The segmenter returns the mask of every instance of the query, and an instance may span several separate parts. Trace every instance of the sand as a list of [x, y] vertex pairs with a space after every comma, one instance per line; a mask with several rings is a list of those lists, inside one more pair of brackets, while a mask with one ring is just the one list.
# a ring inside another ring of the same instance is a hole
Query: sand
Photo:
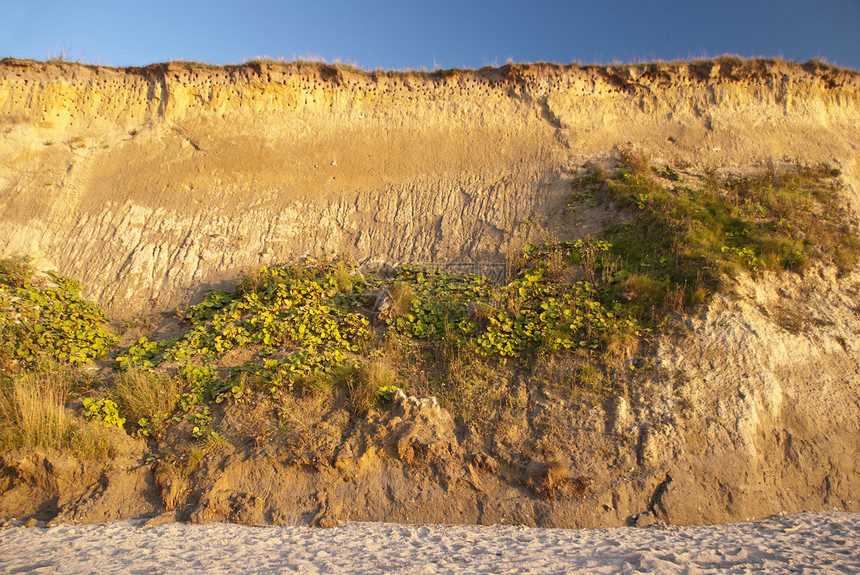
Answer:
[[762, 60], [608, 66], [531, 65], [457, 72], [446, 77], [284, 63], [223, 67], [177, 62], [129, 70], [69, 63], [44, 63], [7, 59], [0, 66], [0, 253], [31, 255], [42, 269], [55, 269], [82, 282], [86, 295], [125, 320], [172, 309], [246, 271], [306, 254], [346, 254], [363, 263], [502, 261], [525, 242], [602, 235], [604, 218], [616, 218], [615, 211], [578, 204], [572, 214], [566, 209], [572, 176], [585, 162], [608, 162], [614, 148], [632, 143], [657, 161], [738, 171], [787, 158], [789, 164], [828, 162], [842, 169], [847, 199], [860, 209], [860, 130], [860, 73], [822, 65]]
[[630, 528], [584, 530], [540, 529], [517, 526], [466, 526], [351, 523], [330, 530], [301, 527], [255, 527], [218, 523], [195, 525], [171, 523], [146, 527], [143, 521], [27, 528], [10, 525], [0, 529], [0, 573], [96, 573], [102, 575], [114, 573], [166, 574], [179, 573], [403, 573], [542, 573], [855, 573], [860, 572], [860, 513], [829, 512], [774, 516], [756, 521], [711, 526]]

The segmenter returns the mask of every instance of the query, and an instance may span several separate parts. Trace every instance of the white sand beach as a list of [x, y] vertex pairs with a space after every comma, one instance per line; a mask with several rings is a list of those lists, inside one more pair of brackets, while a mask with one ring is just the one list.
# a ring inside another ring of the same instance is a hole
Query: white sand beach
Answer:
[[860, 513], [829, 512], [774, 516], [756, 521], [712, 526], [629, 528], [584, 530], [542, 529], [513, 526], [466, 526], [351, 523], [330, 530], [301, 527], [254, 527], [219, 523], [196, 525], [173, 523], [146, 527], [142, 521], [27, 528], [9, 525], [0, 529], [0, 573], [102, 574], [257, 573], [354, 573], [358, 574], [515, 573], [555, 574], [574, 573], [853, 573], [860, 573]]

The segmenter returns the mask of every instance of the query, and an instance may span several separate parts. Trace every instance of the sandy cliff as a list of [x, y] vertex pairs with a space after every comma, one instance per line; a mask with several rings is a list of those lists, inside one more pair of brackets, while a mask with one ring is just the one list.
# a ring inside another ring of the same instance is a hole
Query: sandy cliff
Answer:
[[634, 144], [657, 158], [717, 168], [742, 169], [776, 160], [834, 163], [844, 172], [854, 203], [860, 205], [857, 127], [860, 123], [860, 74], [821, 66], [759, 61], [734, 61], [586, 68], [539, 65], [431, 75], [371, 73], [312, 64], [252, 64], [229, 68], [173, 63], [126, 70], [59, 63], [4, 60], [0, 68], [0, 252], [34, 255], [44, 265], [81, 279], [94, 299], [118, 313], [182, 304], [198, 286], [232, 278], [243, 270], [309, 253], [346, 252], [361, 262], [500, 261], [513, 243], [551, 233], [560, 238], [594, 232], [599, 216], [583, 213], [578, 226], [563, 226], [549, 217], [568, 199], [570, 174], [586, 161], [607, 159], [616, 145]]
[[[63, 63], [0, 61], [0, 254], [30, 254], [38, 265], [80, 279], [90, 296], [118, 316], [179, 306], [204, 290], [261, 265], [285, 262], [305, 253], [342, 252], [367, 263], [499, 261], [527, 239], [598, 235], [614, 208], [575, 203], [573, 217], [562, 217], [576, 172], [587, 162], [613, 164], [618, 146], [639, 148], [654, 160], [735, 174], [774, 163], [828, 163], [840, 169], [845, 199], [860, 212], [860, 73], [814, 64], [738, 60], [615, 67], [530, 66], [431, 74], [370, 73], [316, 64], [252, 64], [225, 68], [175, 63], [123, 70]], [[470, 431], [443, 418], [452, 459], [444, 474], [362, 454], [360, 432], [344, 440], [343, 457], [327, 467], [292, 466], [270, 454], [241, 451], [206, 463], [192, 481], [177, 487], [149, 461], [117, 462], [107, 469], [54, 456], [8, 454], [1, 457], [5, 512], [89, 522], [182, 509], [169, 518], [285, 523], [344, 519], [537, 524], [563, 526], [715, 522], [803, 509], [858, 508], [860, 497], [860, 274], [815, 264], [805, 272], [733, 277], [730, 289], [690, 317], [678, 318], [681, 334], [661, 339], [646, 384], [583, 411], [572, 410], [524, 375], [511, 376], [510, 393], [528, 388], [522, 434], [535, 433], [534, 422], [554, 416], [572, 478], [583, 477], [580, 496], [555, 501], [529, 491], [514, 468], [495, 474], [477, 464], [487, 458]], [[788, 329], [778, 318], [788, 313], [803, 320], [803, 329]]]

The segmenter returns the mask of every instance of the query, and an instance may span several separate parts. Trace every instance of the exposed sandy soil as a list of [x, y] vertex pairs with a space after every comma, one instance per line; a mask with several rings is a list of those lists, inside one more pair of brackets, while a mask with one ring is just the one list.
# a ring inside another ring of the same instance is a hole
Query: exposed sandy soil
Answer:
[[769, 162], [828, 162], [843, 171], [850, 200], [860, 207], [859, 166], [860, 74], [812, 63], [731, 60], [613, 67], [516, 66], [442, 75], [364, 73], [350, 69], [306, 64], [256, 64], [227, 68], [175, 63], [128, 70], [70, 64], [37, 63], [6, 59], [0, 63], [0, 252], [27, 254], [86, 285], [89, 296], [119, 314], [173, 308], [213, 286], [261, 265], [290, 261], [301, 254], [347, 253], [359, 262], [500, 261], [525, 240], [553, 236], [563, 239], [597, 233], [604, 214], [583, 207], [572, 224], [551, 216], [566, 204], [572, 178], [585, 162], [612, 162], [615, 146], [636, 146], [655, 160], [732, 171], [760, 168]]
[[[585, 162], [610, 163], [617, 146], [633, 146], [654, 158], [740, 173], [772, 163], [827, 161], [842, 170], [846, 201], [860, 207], [860, 80], [857, 73], [817, 65], [762, 61], [734, 61], [591, 68], [517, 67], [440, 76], [372, 74], [319, 66], [265, 64], [225, 69], [184, 63], [126, 70], [5, 60], [0, 65], [0, 253], [33, 255], [37, 264], [79, 279], [118, 318], [174, 308], [258, 265], [288, 261], [304, 253], [347, 252], [361, 262], [500, 261], [525, 239], [596, 235], [612, 214], [604, 207], [581, 207], [571, 222], [554, 216], [567, 202], [573, 177]], [[723, 522], [805, 510], [860, 509], [860, 275], [816, 266], [804, 274], [735, 278], [732, 291], [690, 317], [677, 318], [677, 332], [659, 342], [653, 371], [627, 394], [579, 411], [551, 385], [527, 390], [515, 374], [506, 384], [508, 392], [526, 397], [506, 422], [508, 435], [494, 442], [458, 422], [428, 398], [399, 398], [387, 410], [349, 428], [334, 409], [307, 425], [306, 445], [236, 443], [185, 472], [150, 457], [142, 443], [126, 438], [118, 457], [107, 465], [36, 452], [0, 453], [0, 515], [74, 523], [145, 517], [171, 520], [330, 525], [359, 520], [579, 527]], [[561, 449], [558, 464], [521, 465], [537, 441], [536, 428]], [[254, 435], [226, 410], [217, 414], [229, 433]], [[803, 330], [785, 328], [785, 309], [803, 320]]]
[[[860, 401], [858, 340], [860, 315], [855, 306], [860, 288], [858, 273], [837, 279], [833, 271], [822, 267], [802, 278], [795, 275], [740, 279], [731, 295], [721, 296], [679, 328], [682, 333], [663, 338], [655, 356], [656, 369], [621, 396], [612, 395], [586, 410], [578, 409], [561, 387], [532, 382], [524, 411], [509, 413], [500, 433], [481, 433], [457, 423], [435, 400], [398, 395], [387, 408], [345, 427], [350, 417], [343, 409], [320, 407], [312, 397], [292, 406], [299, 416], [290, 432], [269, 432], [258, 445], [254, 439], [266, 427], [265, 404], [258, 412], [234, 405], [215, 415], [226, 444], [203, 459], [197, 468], [154, 455], [187, 452], [190, 446], [168, 439], [146, 458], [143, 443], [125, 437], [119, 457], [107, 465], [79, 462], [67, 456], [26, 452], [0, 453], [0, 516], [33, 517], [55, 523], [106, 521], [144, 516], [195, 522], [221, 521], [332, 526], [344, 521], [390, 521], [423, 523], [516, 524], [551, 527], [718, 523], [802, 510], [858, 510], [860, 489], [858, 409]], [[788, 306], [809, 325], [795, 334], [777, 323], [776, 306]], [[543, 441], [555, 447], [558, 462], [527, 454]]]

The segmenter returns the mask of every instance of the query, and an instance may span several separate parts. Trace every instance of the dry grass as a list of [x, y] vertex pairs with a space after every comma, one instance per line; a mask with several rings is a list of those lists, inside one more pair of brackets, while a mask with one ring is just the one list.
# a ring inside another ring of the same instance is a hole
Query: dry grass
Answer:
[[801, 310], [792, 309], [786, 306], [777, 306], [773, 311], [773, 318], [778, 325], [793, 335], [798, 335], [806, 331], [811, 322], [811, 318]]
[[[93, 459], [102, 460], [114, 458], [118, 449], [110, 436], [111, 431], [93, 422], [88, 422], [75, 419], [73, 428], [68, 447], [74, 454], [83, 459]], [[116, 430], [121, 434], [121, 430]]]
[[2, 282], [14, 288], [21, 288], [26, 286], [30, 281], [33, 274], [33, 269], [30, 263], [30, 258], [23, 256], [16, 257], [0, 258], [0, 277]]
[[336, 451], [343, 441], [350, 424], [350, 415], [346, 410], [339, 408], [332, 395], [318, 394], [299, 397], [291, 395], [285, 395], [279, 410], [280, 422], [279, 444], [288, 452], [287, 461], [294, 465], [307, 465], [317, 467], [325, 465], [331, 465]]
[[393, 304], [392, 315], [395, 317], [405, 314], [411, 309], [414, 298], [414, 292], [408, 284], [402, 282], [398, 282], [392, 287], [390, 292]]
[[149, 419], [162, 413], [166, 418], [174, 409], [178, 398], [179, 388], [175, 380], [165, 375], [137, 367], [134, 367], [122, 373], [118, 378], [112, 394], [120, 409], [120, 412], [132, 422], [136, 422], [145, 417]]
[[37, 371], [19, 373], [4, 381], [0, 397], [0, 440], [6, 448], [29, 447], [62, 448], [69, 445], [74, 425], [72, 418], [65, 412], [65, 405], [72, 382], [65, 372], [46, 373]]
[[103, 459], [113, 456], [115, 450], [108, 431], [95, 424], [83, 421], [69, 414], [65, 406], [70, 392], [79, 382], [79, 373], [69, 366], [61, 364], [41, 364], [31, 371], [17, 373], [0, 380], [0, 446], [6, 449], [37, 447], [48, 449], [68, 450], [85, 459]]
[[433, 390], [441, 396], [444, 406], [460, 419], [478, 428], [485, 428], [497, 424], [507, 412], [520, 408], [518, 396], [511, 392], [510, 372], [503, 367], [497, 366], [495, 362], [458, 348], [447, 349], [444, 379], [441, 383], [442, 390]]
[[331, 388], [338, 387], [345, 389], [344, 403], [351, 416], [362, 417], [376, 409], [380, 403], [380, 388], [399, 385], [395, 369], [380, 357], [357, 366], [344, 367], [336, 371], [326, 378], [330, 382]]

